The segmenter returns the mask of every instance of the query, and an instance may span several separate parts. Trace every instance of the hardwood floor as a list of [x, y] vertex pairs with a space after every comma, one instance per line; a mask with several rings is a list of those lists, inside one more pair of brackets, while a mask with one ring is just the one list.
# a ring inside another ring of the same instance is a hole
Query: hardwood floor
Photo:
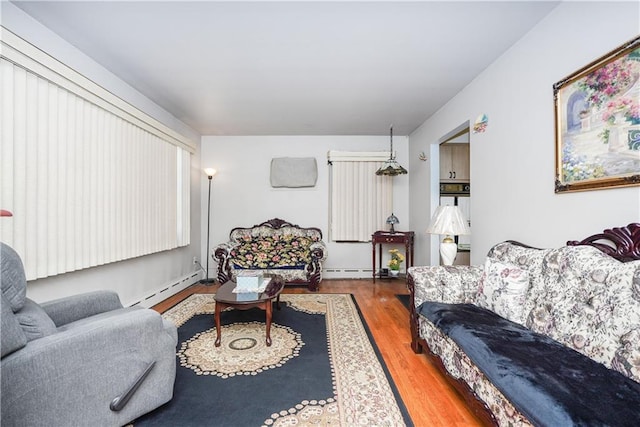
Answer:
[[[375, 284], [370, 280], [334, 280], [326, 279], [321, 282], [319, 293], [350, 293], [354, 295], [358, 305], [372, 333], [389, 371], [415, 425], [419, 427], [436, 426], [477, 426], [482, 425], [466, 407], [462, 399], [424, 355], [416, 355], [410, 348], [411, 337], [409, 328], [408, 311], [394, 295], [399, 294], [408, 294], [405, 282], [401, 280], [377, 280]], [[155, 306], [154, 309], [162, 313], [190, 295], [197, 293], [215, 293], [218, 286], [193, 285]], [[292, 287], [288, 286], [283, 293], [312, 293], [304, 287]]]

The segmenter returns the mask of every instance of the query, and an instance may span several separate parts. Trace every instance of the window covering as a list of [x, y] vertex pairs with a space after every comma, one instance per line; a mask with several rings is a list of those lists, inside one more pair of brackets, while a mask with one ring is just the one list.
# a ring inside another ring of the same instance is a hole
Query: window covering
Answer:
[[384, 229], [386, 219], [392, 212], [392, 176], [377, 176], [375, 172], [389, 156], [389, 152], [347, 152], [329, 151], [328, 158], [331, 166], [330, 177], [330, 231], [332, 241], [366, 242], [371, 240], [371, 235], [377, 230]]
[[[65, 69], [49, 57], [53, 68], [48, 68], [27, 54], [35, 48], [3, 29], [0, 68], [2, 96], [0, 102], [0, 206], [13, 212], [14, 217], [0, 220], [0, 238], [22, 255], [27, 281], [170, 249], [190, 244], [190, 195], [189, 186], [191, 146], [181, 137], [172, 134], [143, 113], [129, 106], [121, 110], [110, 93], [98, 90], [71, 69]], [[39, 50], [35, 55], [41, 57], [45, 54]], [[86, 87], [78, 86], [78, 82], [86, 83]]]

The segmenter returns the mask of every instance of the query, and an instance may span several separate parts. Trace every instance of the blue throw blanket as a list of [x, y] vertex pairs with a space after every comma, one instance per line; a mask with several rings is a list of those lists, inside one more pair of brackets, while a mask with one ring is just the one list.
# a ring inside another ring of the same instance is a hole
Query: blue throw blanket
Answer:
[[615, 371], [608, 368], [544, 335], [535, 333], [523, 326], [505, 319], [490, 311], [471, 304], [452, 304], [425, 302], [419, 308], [419, 312], [427, 318], [455, 342], [506, 398], [535, 425], [555, 427], [560, 426], [640, 426], [640, 384]]

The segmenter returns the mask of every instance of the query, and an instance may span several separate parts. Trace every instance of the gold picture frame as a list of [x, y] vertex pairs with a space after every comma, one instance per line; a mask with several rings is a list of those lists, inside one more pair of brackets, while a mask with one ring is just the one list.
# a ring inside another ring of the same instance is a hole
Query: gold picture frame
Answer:
[[553, 85], [555, 114], [556, 160], [555, 193], [640, 185], [640, 37], [636, 37], [557, 83]]

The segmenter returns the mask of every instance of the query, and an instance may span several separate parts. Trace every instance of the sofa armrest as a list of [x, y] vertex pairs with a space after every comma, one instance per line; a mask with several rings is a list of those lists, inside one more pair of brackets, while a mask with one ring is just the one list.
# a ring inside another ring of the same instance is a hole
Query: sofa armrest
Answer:
[[238, 242], [227, 241], [229, 242], [224, 242], [219, 244], [213, 248], [213, 252], [212, 256], [215, 258], [226, 256], [228, 256], [233, 248], [237, 246], [238, 246]]
[[322, 241], [316, 241], [309, 246], [311, 257], [319, 262], [323, 262], [327, 257], [327, 248], [326, 244]]
[[58, 299], [40, 304], [42, 308], [53, 321], [56, 326], [59, 327], [84, 318], [98, 314], [118, 309], [123, 307], [120, 301], [118, 294], [112, 291], [95, 291]]
[[224, 283], [232, 279], [231, 267], [230, 263], [231, 257], [230, 257], [232, 249], [239, 245], [239, 242], [228, 241], [230, 242], [225, 242], [218, 245], [213, 249], [213, 254], [211, 255], [217, 264], [217, 279], [220, 284]]
[[423, 301], [431, 301], [449, 303], [475, 303], [477, 294], [479, 283], [483, 273], [483, 266], [417, 266], [419, 267], [409, 267], [408, 272], [413, 282], [414, 290], [414, 298], [413, 302], [415, 307], [419, 306]]

